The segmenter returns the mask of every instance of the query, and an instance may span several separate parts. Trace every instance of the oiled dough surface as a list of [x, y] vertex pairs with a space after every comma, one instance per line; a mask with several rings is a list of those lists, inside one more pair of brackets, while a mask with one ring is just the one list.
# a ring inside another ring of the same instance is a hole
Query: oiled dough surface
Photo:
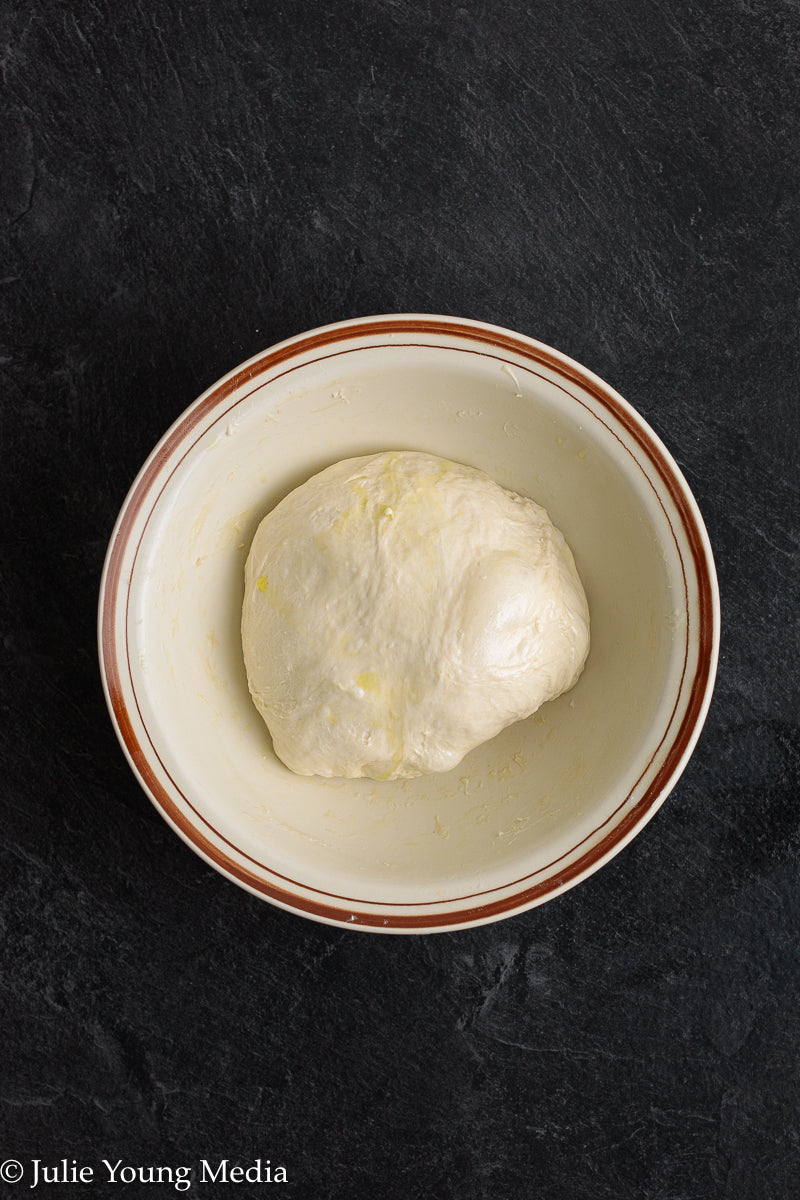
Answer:
[[540, 506], [499, 486], [481, 471], [419, 452], [389, 452], [338, 462], [297, 488], [267, 515], [258, 528], [247, 562], [242, 626], [243, 648], [251, 694], [271, 733], [276, 754], [298, 774], [389, 779], [453, 769], [469, 750], [573, 686], [583, 667], [589, 647], [589, 618], [585, 596], [568, 545]]

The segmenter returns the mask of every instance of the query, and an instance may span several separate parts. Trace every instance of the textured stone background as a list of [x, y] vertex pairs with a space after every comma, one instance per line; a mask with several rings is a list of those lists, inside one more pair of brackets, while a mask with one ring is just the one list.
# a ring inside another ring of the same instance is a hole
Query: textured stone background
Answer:
[[[796, 0], [584, 0], [231, 2], [6, 0], [0, 12], [3, 434], [2, 1087], [0, 1158], [198, 1164], [203, 1157], [283, 1162], [298, 1200], [615, 1200], [794, 1199], [800, 1175], [798, 588], [798, 77], [800, 17]], [[104, 708], [94, 646], [95, 603], [105, 547], [128, 485], [155, 441], [195, 395], [238, 362], [281, 338], [342, 317], [425, 310], [485, 319], [537, 337], [572, 355], [615, 385], [648, 419], [676, 456], [702, 506], [717, 559], [725, 620], [718, 688], [699, 748], [671, 799], [636, 841], [593, 879], [539, 910], [477, 931], [415, 939], [362, 936], [311, 924], [260, 903], [209, 870], [167, 829], [129, 773]], [[194, 1186], [195, 1197], [272, 1194], [271, 1187]], [[118, 1187], [40, 1188], [45, 1195], [122, 1195]], [[124, 1194], [175, 1195], [166, 1185]]]

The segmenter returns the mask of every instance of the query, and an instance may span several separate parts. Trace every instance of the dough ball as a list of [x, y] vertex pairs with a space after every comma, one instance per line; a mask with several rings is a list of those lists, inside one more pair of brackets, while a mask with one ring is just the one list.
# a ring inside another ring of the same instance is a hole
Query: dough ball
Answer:
[[244, 655], [251, 695], [269, 729], [277, 756], [297, 774], [385, 780], [453, 769], [468, 751], [575, 685], [589, 648], [589, 617], [585, 596], [569, 547], [542, 507], [499, 486], [482, 471], [421, 453], [392, 451], [343, 461], [326, 469], [289, 494], [259, 525], [247, 560], [242, 629]]

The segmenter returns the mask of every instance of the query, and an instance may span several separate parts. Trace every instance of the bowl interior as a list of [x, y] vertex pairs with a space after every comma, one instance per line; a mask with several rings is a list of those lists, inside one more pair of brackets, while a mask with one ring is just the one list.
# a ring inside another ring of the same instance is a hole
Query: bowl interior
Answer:
[[[679, 554], [664, 508], [640, 464], [625, 450], [615, 429], [580, 404], [552, 377], [483, 354], [439, 346], [386, 344], [299, 362], [242, 386], [215, 407], [212, 419], [185, 438], [162, 474], [132, 562], [126, 621], [127, 655], [139, 714], [156, 755], [199, 825], [267, 872], [311, 890], [368, 904], [440, 903], [501, 888], [544, 871], [599, 835], [648, 766], [670, 720], [684, 665], [687, 606]], [[389, 449], [423, 450], [482, 468], [500, 483], [544, 504], [574, 552], [590, 605], [593, 641], [584, 674], [572, 692], [475, 750], [451, 773], [395, 782], [337, 781], [297, 777], [280, 764], [247, 690], [239, 636], [244, 564], [252, 536], [263, 515], [291, 489], [334, 460]]]

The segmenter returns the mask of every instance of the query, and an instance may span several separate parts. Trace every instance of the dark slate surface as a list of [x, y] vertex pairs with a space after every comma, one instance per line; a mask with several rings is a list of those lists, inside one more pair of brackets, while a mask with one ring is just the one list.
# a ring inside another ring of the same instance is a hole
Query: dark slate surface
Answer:
[[[795, 1198], [800, 1174], [800, 1078], [797, 473], [798, 5], [790, 0], [544, 1], [352, 0], [324, 3], [6, 0], [0, 18], [2, 82], [3, 552], [2, 1157], [21, 1161], [26, 1176], [4, 1195], [169, 1196], [176, 1187], [108, 1184], [102, 1162], [200, 1167], [201, 1161], [285, 1165], [289, 1185], [193, 1183], [195, 1197], [284, 1194], [308, 1200], [423, 1200]], [[637, 406], [675, 453], [702, 507], [717, 556], [724, 615], [721, 667], [711, 712], [695, 756], [673, 796], [636, 842], [588, 882], [537, 911], [476, 931], [419, 938], [381, 938], [320, 927], [262, 904], [214, 874], [170, 832], [130, 776], [104, 708], [94, 648], [95, 601], [105, 546], [128, 485], [156, 439], [197, 394], [232, 366], [278, 339], [339, 318], [392, 311], [440, 312], [489, 320], [541, 338], [596, 370]], [[31, 1184], [34, 1158], [94, 1168], [93, 1185]]]

